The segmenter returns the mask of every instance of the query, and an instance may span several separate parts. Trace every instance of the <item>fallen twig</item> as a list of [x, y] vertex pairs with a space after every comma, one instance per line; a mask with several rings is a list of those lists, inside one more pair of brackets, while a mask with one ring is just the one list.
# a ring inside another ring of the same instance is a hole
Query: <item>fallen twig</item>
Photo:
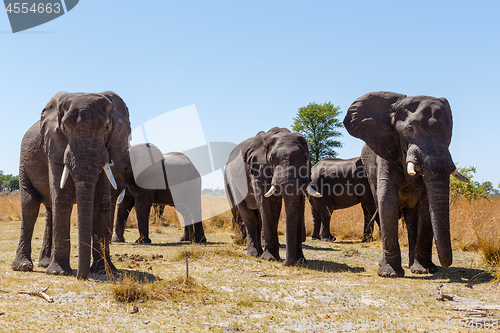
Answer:
[[49, 296], [45, 293], [48, 289], [50, 287], [47, 287], [39, 291], [31, 291], [21, 290], [17, 293], [21, 294], [25, 294], [33, 296], [37, 296], [42, 298], [48, 302], [48, 303], [52, 303], [54, 302], [53, 298]]
[[451, 301], [453, 300], [453, 296], [444, 294], [441, 289], [443, 286], [443, 284], [442, 284], [437, 287], [438, 293], [436, 297], [436, 300], [442, 301], [451, 300]]

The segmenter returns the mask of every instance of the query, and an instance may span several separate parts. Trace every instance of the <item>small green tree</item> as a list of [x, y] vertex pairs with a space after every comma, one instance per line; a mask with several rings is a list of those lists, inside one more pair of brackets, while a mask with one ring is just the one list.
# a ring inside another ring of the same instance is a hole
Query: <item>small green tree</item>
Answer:
[[12, 191], [20, 189], [19, 188], [19, 176], [14, 176], [10, 174], [8, 175], [3, 174], [3, 170], [0, 170], [0, 191], [4, 188], [8, 189]]
[[465, 198], [469, 203], [473, 200], [477, 200], [484, 199], [489, 200], [490, 191], [493, 189], [491, 182], [485, 182], [482, 184], [473, 180], [473, 174], [476, 173], [476, 167], [464, 167], [463, 168], [457, 167], [457, 171], [458, 171], [463, 175], [467, 177], [470, 181], [469, 183], [462, 182], [450, 175], [450, 203], [454, 203], [460, 198]]
[[304, 107], [299, 108], [297, 116], [293, 119], [292, 130], [301, 133], [307, 141], [311, 156], [311, 164], [313, 165], [325, 157], [335, 157], [338, 155], [334, 148], [342, 148], [342, 143], [335, 139], [343, 135], [337, 130], [343, 127], [342, 122], [337, 118], [340, 114], [340, 107], [333, 105], [330, 101], [323, 104], [311, 103]]

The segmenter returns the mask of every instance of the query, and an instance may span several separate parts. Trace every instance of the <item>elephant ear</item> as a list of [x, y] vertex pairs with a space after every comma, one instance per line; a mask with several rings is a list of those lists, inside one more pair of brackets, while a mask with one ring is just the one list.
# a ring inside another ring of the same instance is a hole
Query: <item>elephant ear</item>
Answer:
[[68, 110], [71, 103], [71, 94], [64, 91], [62, 91], [55, 94], [42, 111], [41, 116], [40, 128], [41, 132], [41, 139], [44, 146], [44, 150], [46, 154], [52, 161], [63, 164], [64, 160], [64, 154], [68, 143], [60, 128], [61, 120], [67, 110]]
[[266, 176], [265, 168], [269, 166], [267, 159], [268, 147], [270, 136], [269, 132], [259, 132], [250, 142], [244, 154], [244, 160], [249, 173], [259, 182], [262, 182], [266, 179], [265, 174]]
[[391, 106], [398, 101], [406, 97], [406, 95], [389, 92], [374, 92], [363, 95], [350, 105], [343, 123], [347, 131], [353, 136], [362, 140], [378, 155], [387, 160], [395, 162], [400, 158], [400, 152], [399, 141], [393, 125], [394, 108]]
[[99, 94], [106, 96], [112, 103], [113, 107], [113, 113], [110, 121], [112, 125], [112, 128], [108, 136], [108, 140], [106, 144], [110, 160], [117, 161], [122, 158], [127, 152], [129, 148], [129, 143], [131, 131], [128, 108], [123, 100], [115, 93], [110, 91], [106, 91]]

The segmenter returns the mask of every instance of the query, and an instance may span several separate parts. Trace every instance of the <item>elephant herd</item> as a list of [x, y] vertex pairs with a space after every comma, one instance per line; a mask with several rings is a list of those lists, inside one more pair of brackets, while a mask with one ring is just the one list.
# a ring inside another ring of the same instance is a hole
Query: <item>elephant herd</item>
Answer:
[[[358, 98], [348, 109], [343, 125], [349, 133], [365, 142], [360, 157], [348, 160], [325, 158], [312, 167], [307, 142], [301, 134], [276, 127], [243, 141], [230, 154], [224, 172], [224, 183], [234, 222], [246, 234], [248, 255], [270, 260], [280, 260], [277, 228], [283, 202], [286, 216], [286, 256], [282, 265], [292, 265], [306, 261], [301, 247], [306, 238], [304, 218], [305, 198], [309, 199], [314, 221], [313, 238], [331, 241], [330, 220], [332, 211], [361, 203], [365, 218], [364, 241], [370, 240], [375, 220], [380, 226], [383, 248], [378, 275], [385, 277], [404, 277], [398, 238], [398, 220], [403, 216], [408, 230], [410, 270], [414, 273], [433, 273], [438, 269], [432, 261], [432, 244], [434, 238], [441, 266], [448, 267], [453, 262], [449, 226], [449, 174], [463, 181], [468, 180], [457, 172], [448, 149], [452, 132], [452, 114], [447, 99], [427, 96], [409, 96], [388, 92], [373, 92]], [[12, 269], [20, 271], [32, 271], [31, 242], [35, 223], [42, 202], [46, 209], [46, 224], [39, 264], [48, 274], [71, 275], [70, 258], [70, 220], [73, 204], [77, 204], [78, 228], [78, 279], [87, 279], [90, 272], [104, 271], [106, 261], [112, 270], [116, 270], [109, 256], [109, 241], [123, 241], [124, 226], [131, 208], [135, 206], [140, 234], [137, 243], [149, 243], [148, 216], [153, 203], [174, 206], [183, 217], [185, 228], [181, 241], [206, 242], [201, 215], [201, 177], [192, 162], [182, 153], [163, 154], [157, 147], [149, 143], [130, 147], [130, 124], [128, 107], [117, 94], [108, 91], [97, 94], [58, 92], [42, 111], [41, 118], [26, 133], [22, 141], [19, 172], [22, 214], [21, 234]]]

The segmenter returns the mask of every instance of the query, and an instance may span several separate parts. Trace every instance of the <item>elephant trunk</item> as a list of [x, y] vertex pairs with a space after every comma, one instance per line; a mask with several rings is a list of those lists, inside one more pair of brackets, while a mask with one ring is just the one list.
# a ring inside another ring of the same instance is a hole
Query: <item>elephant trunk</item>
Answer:
[[449, 187], [450, 171], [454, 166], [448, 149], [435, 147], [434, 150], [436, 154], [434, 157], [429, 157], [423, 158], [423, 179], [426, 186], [432, 227], [435, 242], [440, 262], [443, 267], [449, 267], [452, 263], [452, 252], [450, 234], [449, 199]]
[[426, 180], [425, 182], [427, 190], [432, 227], [435, 242], [440, 262], [443, 267], [449, 267], [452, 263], [452, 252], [450, 234], [449, 207], [449, 176], [446, 175], [447, 180]]
[[288, 266], [296, 264], [296, 262], [304, 258], [302, 252], [302, 234], [304, 222], [304, 212], [305, 198], [304, 191], [309, 184], [308, 171], [305, 167], [302, 169], [285, 163], [277, 167], [275, 171], [272, 183], [277, 185], [284, 200], [286, 219], [286, 258], [282, 265]]
[[107, 172], [102, 168], [108, 164], [109, 156], [105, 147], [99, 144], [96, 140], [90, 137], [86, 139], [79, 138], [79, 140], [69, 144], [65, 153], [65, 164], [70, 171], [75, 187], [78, 218], [79, 257], [77, 276], [78, 279], [87, 279], [89, 275], [92, 249], [92, 242], [93, 230], [93, 224], [96, 186], [99, 178], [100, 172]]
[[304, 216], [304, 194], [298, 194], [296, 195], [284, 196], [284, 200], [286, 216], [286, 257], [283, 265], [288, 266], [293, 265], [298, 261], [303, 258], [302, 251], [302, 235], [301, 235]]
[[87, 279], [89, 275], [92, 245], [92, 237], [94, 198], [95, 185], [93, 186], [85, 182], [75, 182], [78, 219], [78, 229], [79, 251], [79, 256], [77, 276], [78, 279]]

